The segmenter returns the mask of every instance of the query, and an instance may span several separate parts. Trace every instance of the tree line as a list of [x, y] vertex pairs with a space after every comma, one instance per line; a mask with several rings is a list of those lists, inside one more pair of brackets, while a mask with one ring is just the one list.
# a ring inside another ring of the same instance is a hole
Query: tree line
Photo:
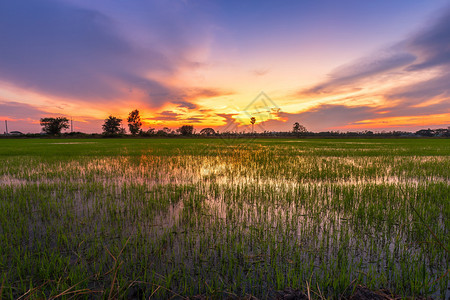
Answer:
[[[353, 132], [349, 131], [345, 132], [334, 131], [318, 132], [310, 132], [302, 125], [297, 122], [293, 123], [292, 131], [286, 132], [271, 132], [267, 131], [255, 133], [253, 127], [256, 122], [256, 118], [252, 117], [249, 120], [253, 130], [249, 133], [233, 131], [217, 132], [212, 128], [204, 128], [198, 133], [203, 136], [225, 136], [244, 137], [255, 136], [268, 137], [272, 136], [287, 137], [295, 136], [312, 137], [356, 137], [360, 136], [373, 137], [409, 137], [413, 136], [430, 137], [450, 137], [450, 128], [446, 129], [422, 129], [416, 132], [396, 131], [391, 131], [373, 132], [368, 130]], [[143, 131], [141, 118], [138, 108], [130, 112], [126, 120], [128, 124], [128, 129], [131, 135], [136, 136], [169, 136], [182, 135], [187, 136], [195, 134], [193, 125], [184, 125], [175, 130], [165, 127], [159, 130], [153, 128]], [[51, 135], [60, 135], [62, 130], [69, 128], [69, 120], [65, 117], [48, 117], [39, 119], [44, 133]], [[123, 119], [110, 115], [104, 121], [102, 128], [102, 134], [105, 136], [118, 136], [126, 134], [126, 131], [122, 124]]]
[[[127, 118], [128, 128], [131, 135], [143, 135], [162, 134], [164, 135], [172, 133], [170, 129], [166, 127], [156, 132], [154, 128], [151, 128], [145, 132], [142, 129], [142, 123], [140, 114], [138, 108], [129, 113]], [[58, 117], [54, 118], [50, 117], [40, 118], [40, 124], [44, 133], [51, 135], [60, 135], [63, 129], [69, 129], [69, 119], [65, 117]], [[123, 119], [110, 115], [104, 120], [102, 127], [102, 134], [108, 136], [115, 136], [127, 133], [122, 124]], [[183, 125], [175, 131], [182, 135], [192, 135], [194, 132], [194, 127], [191, 125]], [[211, 128], [205, 128], [200, 133], [209, 135], [216, 132]]]
[[[144, 132], [141, 128], [142, 124], [141, 118], [138, 108], [129, 113], [127, 120], [129, 132], [133, 135], [165, 135], [177, 133], [183, 135], [190, 135], [194, 134], [194, 127], [191, 125], [184, 125], [179, 127], [175, 132], [166, 127], [156, 132], [154, 128], [151, 128]], [[65, 117], [57, 117], [55, 118], [47, 117], [40, 119], [40, 124], [44, 132], [50, 135], [59, 135], [63, 129], [69, 129], [69, 120]], [[107, 136], [115, 136], [127, 133], [122, 125], [123, 119], [110, 115], [104, 120], [102, 127], [102, 133]], [[307, 131], [305, 127], [297, 122], [293, 126], [293, 133], [306, 133]], [[203, 128], [200, 132], [200, 134], [210, 136], [216, 134], [216, 131], [212, 128]], [[257, 122], [255, 117], [251, 117], [250, 122], [252, 126], [252, 134], [255, 134], [253, 125]], [[228, 132], [224, 134], [232, 134]]]
[[[127, 120], [129, 131], [132, 135], [152, 135], [157, 133], [154, 128], [150, 128], [145, 132], [141, 129], [142, 123], [139, 111], [136, 109], [129, 113]], [[105, 135], [113, 136], [120, 134], [125, 134], [125, 130], [122, 126], [122, 119], [110, 115], [104, 122], [102, 126], [104, 136]], [[177, 129], [177, 132], [182, 135], [190, 135], [194, 133], [194, 127], [191, 125], [184, 125]], [[164, 133], [170, 133], [170, 129], [166, 127], [161, 131]]]

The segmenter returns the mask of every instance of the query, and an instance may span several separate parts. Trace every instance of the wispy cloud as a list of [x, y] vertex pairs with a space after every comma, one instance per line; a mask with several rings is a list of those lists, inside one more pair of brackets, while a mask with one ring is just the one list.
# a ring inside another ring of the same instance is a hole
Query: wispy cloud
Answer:
[[346, 65], [339, 67], [331, 72], [329, 76], [330, 79], [309, 89], [299, 92], [302, 94], [310, 94], [335, 93], [343, 90], [348, 91], [349, 86], [353, 91], [361, 89], [359, 86], [362, 82], [375, 76], [404, 67], [415, 61], [416, 57], [409, 53], [396, 53], [391, 50], [389, 51], [385, 51], [368, 56]]
[[39, 120], [40, 116], [45, 112], [39, 108], [35, 107], [31, 105], [17, 102], [5, 101], [0, 101], [0, 119], [16, 120], [17, 121], [30, 120], [34, 121]]
[[409, 70], [418, 70], [433, 67], [440, 67], [450, 64], [450, 6], [448, 6], [432, 25], [422, 30], [409, 39], [405, 43], [405, 47], [418, 55], [419, 59], [407, 69]]
[[433, 85], [433, 89], [437, 87], [435, 83], [445, 78], [449, 75], [450, 71], [445, 68], [450, 62], [450, 5], [437, 18], [433, 23], [429, 24], [423, 29], [410, 37], [388, 48], [381, 50], [370, 55], [341, 66], [332, 71], [329, 75], [329, 79], [309, 89], [299, 91], [300, 94], [336, 93], [349, 86], [355, 89], [360, 89], [367, 81], [380, 76], [388, 74], [388, 81], [397, 76], [415, 72], [432, 68], [439, 68], [441, 72], [438, 77], [428, 80]]
[[252, 74], [256, 76], [263, 76], [269, 73], [269, 69], [254, 69], [256, 70], [252, 70]]
[[[328, 127], [333, 127], [360, 121], [360, 125], [373, 126], [373, 122], [366, 123], [362, 120], [377, 120], [377, 112], [389, 109], [387, 115], [391, 118], [398, 116], [404, 117], [428, 114], [446, 113], [450, 114], [450, 53], [450, 7], [447, 7], [436, 19], [421, 30], [408, 38], [390, 47], [337, 68], [330, 73], [329, 79], [313, 87], [298, 91], [295, 97], [311, 97], [316, 103], [303, 118], [313, 121], [310, 117], [317, 118], [328, 116], [335, 116], [323, 121], [329, 122]], [[440, 117], [439, 121], [450, 123], [450, 119]], [[371, 98], [378, 100], [365, 107], [369, 103]]]
[[[157, 20], [164, 22], [164, 26], [154, 26], [147, 32], [150, 38], [141, 40], [137, 43], [132, 31], [125, 34], [122, 23], [102, 11], [90, 8], [84, 8], [63, 1], [41, 0], [34, 0], [29, 2], [13, 1], [0, 1], [0, 35], [2, 39], [0, 50], [0, 81], [8, 82], [22, 88], [36, 91], [47, 95], [84, 102], [111, 103], [118, 103], [137, 98], [150, 106], [159, 106], [170, 99], [180, 96], [179, 88], [166, 83], [163, 79], [175, 75], [179, 69], [188, 66], [197, 66], [196, 62], [189, 60], [188, 55], [194, 46], [181, 29], [190, 24], [183, 23], [190, 20], [174, 17], [164, 21], [164, 11], [158, 10], [161, 15]], [[158, 42], [152, 43], [155, 38]]]
[[177, 121], [180, 116], [182, 116], [182, 114], [180, 114], [170, 111], [163, 111], [152, 118], [148, 118], [148, 120], [152, 120], [167, 121]]
[[[254, 10], [255, 4], [247, 3], [248, 13], [241, 12], [236, 20], [236, 5], [228, 1], [204, 2], [169, 0], [162, 1], [56, 0], [31, 0], [29, 1], [0, 1], [0, 96], [8, 101], [0, 102], [1, 116], [12, 119], [25, 119], [28, 114], [35, 120], [54, 111], [79, 116], [79, 111], [93, 119], [83, 118], [87, 122], [99, 122], [110, 113], [122, 116], [137, 107], [149, 123], [172, 127], [188, 122], [217, 127], [225, 122], [236, 127], [248, 126], [249, 116], [243, 110], [254, 90], [263, 90], [280, 99], [277, 103], [286, 112], [273, 114], [269, 109], [254, 109], [251, 113], [270, 130], [278, 128], [288, 130], [293, 122], [299, 121], [312, 130], [318, 130], [374, 123], [365, 121], [387, 118], [450, 114], [450, 7], [444, 9], [419, 31], [402, 39], [393, 34], [399, 42], [364, 56], [368, 35], [376, 46], [384, 41], [384, 35], [373, 36], [369, 34], [400, 22], [392, 11], [386, 12], [385, 6], [388, 1], [376, 5], [358, 4], [361, 9], [379, 9], [365, 29], [342, 23], [329, 33], [329, 19], [319, 19], [310, 12], [320, 13], [324, 4], [314, 4], [314, 9], [302, 2], [281, 6], [272, 3]], [[297, 91], [299, 81], [307, 85], [337, 62], [344, 48], [348, 50], [345, 56], [363, 53], [362, 57], [332, 70], [323, 82]], [[353, 11], [343, 4], [340, 13], [350, 18], [361, 15]], [[418, 17], [414, 15], [399, 27], [417, 26]], [[338, 40], [333, 33], [349, 34], [349, 29], [355, 30], [349, 40]], [[374, 20], [391, 15], [390, 24], [381, 24]], [[295, 98], [283, 99], [285, 93], [295, 93]], [[400, 11], [407, 5], [401, 3], [393, 5]], [[314, 25], [324, 26], [321, 30], [310, 32]], [[429, 9], [438, 4], [422, 4]], [[102, 130], [99, 124], [90, 131]], [[337, 12], [334, 8], [329, 10], [330, 16]], [[354, 24], [366, 24], [357, 18]], [[33, 105], [19, 104], [22, 100]]]
[[186, 101], [173, 101], [173, 103], [178, 105], [178, 107], [189, 109], [193, 109], [197, 108], [197, 105], [193, 103]]

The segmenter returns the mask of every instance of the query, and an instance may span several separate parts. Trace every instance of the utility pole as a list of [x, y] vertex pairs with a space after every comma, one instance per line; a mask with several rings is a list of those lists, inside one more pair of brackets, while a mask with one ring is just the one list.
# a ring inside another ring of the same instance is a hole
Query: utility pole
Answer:
[[71, 116], [71, 132], [73, 132], [73, 119]]
[[5, 120], [6, 131], [6, 135], [10, 134], [8, 133], [8, 129], [7, 120]]

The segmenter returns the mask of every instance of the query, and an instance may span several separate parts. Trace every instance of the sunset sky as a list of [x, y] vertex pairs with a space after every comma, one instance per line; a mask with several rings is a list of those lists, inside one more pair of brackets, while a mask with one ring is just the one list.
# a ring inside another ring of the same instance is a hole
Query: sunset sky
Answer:
[[4, 132], [6, 119], [10, 131], [40, 132], [39, 118], [49, 116], [65, 116], [74, 120], [74, 131], [101, 132], [102, 121], [110, 114], [125, 119], [131, 110], [139, 109], [144, 122], [143, 129], [168, 127], [175, 128], [190, 123], [198, 131], [206, 126], [221, 130], [250, 131], [250, 117], [257, 117], [257, 130], [290, 131], [294, 122], [302, 123], [310, 131], [347, 130], [402, 130], [413, 131], [423, 128], [447, 128], [450, 124], [450, 2], [441, 0], [383, 0], [371, 1], [353, 0], [241, 1], [165, 0], [32, 0], [27, 1], [1, 0], [0, 8], [0, 133]]

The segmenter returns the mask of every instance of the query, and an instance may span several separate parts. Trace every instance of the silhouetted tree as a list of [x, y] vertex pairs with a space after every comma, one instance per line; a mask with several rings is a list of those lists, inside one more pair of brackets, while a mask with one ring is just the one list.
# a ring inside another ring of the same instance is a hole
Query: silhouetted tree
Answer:
[[252, 125], [252, 133], [254, 133], [254, 125], [256, 121], [256, 118], [255, 117], [251, 117], [250, 121]]
[[177, 131], [182, 135], [192, 135], [193, 133], [193, 129], [194, 129], [192, 125], [184, 125], [180, 127]]
[[144, 131], [145, 130], [140, 130], [139, 133], [140, 137], [141, 136], [147, 137], [152, 136], [156, 134], [155, 128], [149, 128], [148, 130]]
[[293, 133], [297, 133], [298, 134], [302, 133], [306, 133], [307, 131], [306, 127], [302, 125], [297, 122], [295, 122], [293, 126]]
[[129, 113], [128, 120], [127, 118], [129, 130], [132, 135], [134, 135], [138, 134], [142, 125], [141, 119], [139, 113], [140, 112], [136, 109]]
[[68, 129], [69, 127], [69, 121], [67, 118], [63, 117], [59, 117], [55, 118], [48, 117], [46, 118], [41, 118], [40, 121], [40, 125], [43, 126], [43, 131], [47, 133], [47, 134], [56, 135], [61, 134], [62, 129]]
[[124, 130], [121, 126], [122, 119], [110, 115], [107, 119], [105, 119], [104, 123], [102, 126], [103, 130], [103, 134], [110, 135], [115, 135], [120, 133], [124, 133]]
[[212, 128], [205, 128], [201, 130], [200, 133], [200, 134], [205, 135], [213, 135], [215, 134], [215, 130]]
[[415, 131], [415, 135], [430, 137], [434, 136], [435, 134], [434, 130], [433, 130], [429, 128], [427, 129], [423, 129], [416, 132]]

